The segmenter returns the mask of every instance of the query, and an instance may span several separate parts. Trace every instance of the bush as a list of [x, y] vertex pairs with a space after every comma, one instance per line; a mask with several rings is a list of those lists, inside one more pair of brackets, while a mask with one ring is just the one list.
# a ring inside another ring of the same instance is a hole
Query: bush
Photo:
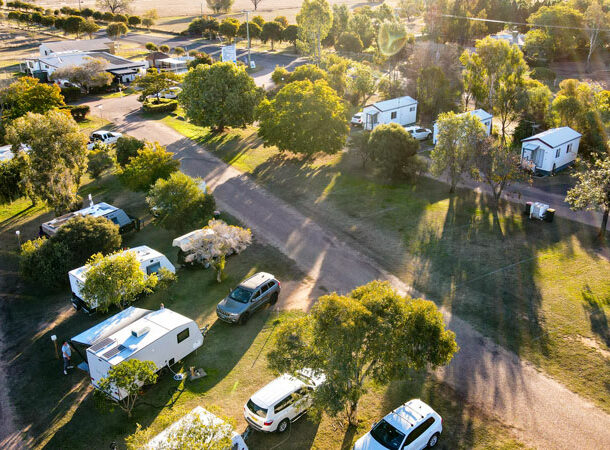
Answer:
[[116, 156], [117, 162], [121, 167], [125, 166], [128, 162], [130, 158], [136, 156], [139, 150], [143, 148], [146, 143], [134, 137], [128, 136], [123, 136], [118, 139], [115, 145]]
[[16, 158], [4, 162], [0, 162], [0, 204], [10, 203], [20, 198], [25, 195], [25, 191], [21, 183], [22, 177], [21, 170], [21, 166]]
[[145, 101], [142, 106], [144, 111], [148, 113], [167, 113], [175, 111], [177, 108], [178, 104], [177, 100], [169, 99], [161, 99], [164, 100], [169, 100], [167, 101], [162, 101], [157, 104], [153, 102], [155, 101], [149, 100]]
[[172, 154], [163, 147], [157, 143], [152, 144], [148, 143], [139, 151], [136, 156], [131, 158], [120, 174], [120, 179], [122, 183], [132, 190], [137, 191], [146, 191], [159, 179], [167, 179], [174, 172], [178, 170], [180, 162], [174, 159]]
[[102, 144], [96, 144], [92, 150], [88, 154], [88, 171], [92, 176], [93, 178], [97, 178], [106, 170], [115, 166], [116, 162], [116, 152], [114, 146]]
[[335, 45], [337, 51], [345, 52], [358, 53], [363, 50], [363, 46], [362, 42], [357, 34], [353, 32], [342, 32], [339, 36]]
[[85, 120], [87, 115], [90, 111], [90, 107], [87, 105], [68, 105], [67, 108], [70, 112], [72, 116], [77, 122], [81, 122]]
[[66, 268], [66, 262], [70, 256], [68, 249], [45, 238], [37, 238], [37, 239], [25, 242], [21, 247], [20, 262], [20, 267], [21, 273], [26, 279], [40, 284], [45, 287], [58, 287], [66, 283], [67, 279], [67, 271], [75, 267]]
[[70, 86], [72, 87], [67, 87], [61, 88], [61, 93], [67, 103], [68, 102], [73, 101], [79, 99], [83, 96], [83, 94], [80, 88], [75, 86]]
[[417, 162], [415, 157], [419, 147], [419, 142], [412, 137], [403, 127], [395, 123], [379, 125], [371, 132], [368, 145], [370, 146], [372, 159], [377, 166], [382, 170], [384, 175], [388, 176], [394, 179], [398, 179], [414, 175], [414, 171], [421, 170], [421, 165]]
[[191, 55], [195, 58], [195, 59], [188, 62], [187, 67], [190, 68], [188, 69], [198, 67], [196, 66], [200, 64], [209, 65], [213, 64], [214, 61], [212, 57], [208, 54], [204, 52], [199, 52], [195, 51], [195, 53]]

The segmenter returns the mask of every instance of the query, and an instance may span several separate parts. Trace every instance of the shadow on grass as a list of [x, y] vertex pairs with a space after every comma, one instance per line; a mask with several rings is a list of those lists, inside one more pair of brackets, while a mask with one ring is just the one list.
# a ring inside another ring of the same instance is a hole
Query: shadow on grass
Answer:
[[607, 315], [604, 307], [610, 304], [610, 298], [606, 299], [601, 299], [594, 295], [589, 286], [585, 286], [581, 293], [582, 297], [585, 302], [584, 308], [588, 315], [591, 325], [591, 329], [606, 345], [610, 347], [610, 330]]

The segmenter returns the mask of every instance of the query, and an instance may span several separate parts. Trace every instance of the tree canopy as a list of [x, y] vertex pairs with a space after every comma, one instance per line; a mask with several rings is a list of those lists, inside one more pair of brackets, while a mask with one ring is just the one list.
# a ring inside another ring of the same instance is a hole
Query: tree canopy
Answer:
[[374, 163], [382, 169], [383, 173], [393, 179], [399, 179], [410, 175], [420, 168], [415, 159], [419, 146], [419, 142], [408, 132], [401, 126], [396, 123], [378, 125], [370, 134], [368, 145], [371, 157]]
[[125, 165], [119, 175], [121, 181], [129, 188], [136, 191], [147, 191], [158, 179], [167, 179], [173, 172], [177, 171], [180, 165], [179, 161], [173, 158], [173, 155], [162, 146], [156, 143], [146, 143], [143, 148], [138, 150], [136, 156], [130, 157]]
[[54, 80], [60, 80], [65, 79], [89, 92], [92, 88], [97, 87], [109, 86], [113, 80], [113, 75], [106, 71], [109, 62], [102, 58], [84, 57], [86, 61], [82, 64], [63, 67], [56, 69], [50, 77]]
[[159, 71], [154, 68], [151, 70], [147, 71], [146, 75], [139, 77], [134, 84], [142, 89], [141, 96], [144, 98], [151, 95], [156, 96], [158, 101], [160, 92], [173, 86], [177, 85], [180, 79], [179, 75], [172, 72], [164, 71]]
[[57, 108], [61, 108], [65, 106], [64, 99], [58, 86], [54, 84], [50, 84], [40, 83], [38, 79], [26, 76], [18, 79], [6, 87], [0, 89], [0, 99], [1, 121], [4, 126], [13, 120], [24, 115], [29, 112], [39, 114], [43, 114], [52, 109]]
[[312, 55], [318, 64], [321, 58], [321, 42], [328, 34], [332, 26], [332, 12], [329, 4], [327, 0], [304, 0], [302, 4], [301, 9], [296, 18], [299, 29], [299, 43], [302, 49], [308, 54]]

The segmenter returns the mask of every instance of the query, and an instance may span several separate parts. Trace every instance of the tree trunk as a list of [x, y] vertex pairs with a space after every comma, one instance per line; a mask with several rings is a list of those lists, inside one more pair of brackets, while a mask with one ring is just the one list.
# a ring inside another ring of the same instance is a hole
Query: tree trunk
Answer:
[[591, 64], [590, 59], [591, 61], [592, 54], [594, 51], [597, 38], [597, 35], [598, 31], [593, 31], [590, 38], [590, 43], [587, 59], [586, 66], [586, 70], [585, 68], [586, 73], [590, 73], [591, 71]]
[[598, 238], [600, 241], [604, 242], [605, 240], [608, 221], [610, 210], [609, 206], [605, 208], [603, 213], [601, 226], [599, 231]]
[[358, 406], [357, 402], [350, 402], [348, 403], [347, 412], [348, 424], [351, 425], [356, 426], [358, 425], [357, 412], [357, 406]]

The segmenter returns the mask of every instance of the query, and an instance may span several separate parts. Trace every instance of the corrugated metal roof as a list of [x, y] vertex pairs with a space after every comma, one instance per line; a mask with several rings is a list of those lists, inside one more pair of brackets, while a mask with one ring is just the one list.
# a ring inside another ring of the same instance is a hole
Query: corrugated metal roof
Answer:
[[582, 136], [581, 134], [571, 128], [566, 126], [566, 127], [553, 128], [537, 134], [522, 140], [522, 142], [527, 142], [537, 140], [542, 142], [552, 148], [557, 147]]

